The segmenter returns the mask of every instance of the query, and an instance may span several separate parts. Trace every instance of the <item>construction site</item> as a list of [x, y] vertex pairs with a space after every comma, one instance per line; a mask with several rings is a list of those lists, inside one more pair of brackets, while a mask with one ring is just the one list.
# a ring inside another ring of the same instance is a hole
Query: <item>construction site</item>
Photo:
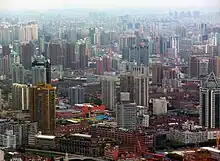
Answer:
[[128, 152], [128, 149], [122, 148], [118, 146], [112, 147], [110, 144], [105, 146], [105, 159], [116, 161], [130, 161], [128, 160], [135, 161], [220, 161], [220, 139], [219, 134], [217, 134], [216, 141], [216, 146], [214, 147], [203, 147], [183, 150], [179, 151], [166, 152], [162, 153], [164, 154], [147, 152], [147, 151], [148, 150], [143, 148], [144, 145], [140, 143], [141, 139], [137, 134], [136, 142], [137, 140], [137, 143], [134, 147], [134, 151], [132, 152]]

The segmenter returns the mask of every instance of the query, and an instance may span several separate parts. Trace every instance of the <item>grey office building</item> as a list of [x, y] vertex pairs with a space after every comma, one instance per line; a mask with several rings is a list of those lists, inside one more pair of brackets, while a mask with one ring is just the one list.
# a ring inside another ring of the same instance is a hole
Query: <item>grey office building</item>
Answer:
[[73, 87], [69, 87], [68, 91], [68, 95], [69, 99], [71, 105], [84, 103], [85, 98], [84, 96], [85, 92], [84, 88], [78, 85], [79, 86]]
[[200, 124], [208, 128], [220, 128], [220, 85], [214, 73], [215, 72], [211, 72], [208, 77], [207, 79], [202, 85], [200, 89]]
[[24, 82], [24, 66], [21, 64], [13, 64], [12, 67], [12, 82], [14, 83], [18, 83], [23, 84]]
[[136, 129], [137, 123], [137, 107], [136, 103], [130, 103], [129, 94], [128, 92], [124, 92], [122, 93], [121, 94], [121, 103], [117, 104], [116, 111], [116, 120], [119, 127], [127, 129]]

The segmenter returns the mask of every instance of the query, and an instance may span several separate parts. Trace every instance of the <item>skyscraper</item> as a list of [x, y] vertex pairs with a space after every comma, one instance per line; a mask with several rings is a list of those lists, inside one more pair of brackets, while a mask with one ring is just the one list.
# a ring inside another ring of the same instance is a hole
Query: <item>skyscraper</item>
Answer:
[[106, 109], [113, 110], [114, 110], [115, 105], [116, 101], [116, 77], [112, 76], [103, 76], [101, 81], [102, 95], [102, 100], [104, 105], [106, 105]]
[[49, 60], [45, 60], [45, 57], [41, 55], [40, 57], [36, 57], [34, 61], [32, 63], [32, 84], [35, 85], [39, 83], [45, 83], [50, 84], [51, 82], [51, 67], [50, 62]]
[[200, 124], [208, 128], [220, 128], [220, 86], [218, 81], [215, 76], [214, 72], [211, 72], [208, 77], [206, 81], [205, 81], [200, 89]]
[[29, 108], [29, 87], [27, 85], [23, 84], [13, 83], [12, 88], [12, 108], [15, 110], [28, 110]]
[[18, 83], [23, 84], [24, 82], [24, 66], [21, 64], [13, 64], [12, 67], [12, 82], [14, 83]]
[[84, 88], [78, 85], [79, 86], [73, 87], [69, 87], [68, 92], [69, 100], [71, 105], [79, 104], [84, 103], [85, 98], [84, 97], [85, 91], [84, 93]]
[[30, 108], [31, 121], [35, 121], [38, 122], [39, 128], [40, 132], [41, 130], [43, 134], [54, 134], [56, 126], [56, 107], [55, 102], [56, 96], [55, 91], [56, 93], [56, 88], [53, 87], [49, 84], [39, 84], [35, 86], [31, 86], [29, 90], [30, 91], [29, 96], [30, 94], [30, 100], [29, 104]]
[[137, 105], [139, 105], [143, 106], [148, 107], [148, 103], [149, 95], [148, 85], [149, 81], [147, 76], [143, 75], [137, 75], [139, 76], [135, 76], [134, 80], [135, 82], [134, 87], [135, 87], [134, 89], [135, 101]]
[[129, 97], [129, 93], [128, 92], [125, 92], [121, 93], [121, 100], [120, 104], [117, 104], [116, 111], [116, 120], [118, 125], [123, 128], [130, 129], [136, 129], [137, 121], [137, 107], [136, 103], [130, 103]]
[[23, 43], [21, 46], [21, 62], [25, 69], [31, 69], [32, 65], [32, 56], [34, 56], [35, 52], [36, 49], [34, 44], [30, 42], [28, 43]]
[[130, 102], [134, 102], [135, 99], [134, 94], [134, 74], [133, 76], [131, 72], [124, 72], [126, 73], [121, 73], [120, 78], [120, 92], [129, 92]]

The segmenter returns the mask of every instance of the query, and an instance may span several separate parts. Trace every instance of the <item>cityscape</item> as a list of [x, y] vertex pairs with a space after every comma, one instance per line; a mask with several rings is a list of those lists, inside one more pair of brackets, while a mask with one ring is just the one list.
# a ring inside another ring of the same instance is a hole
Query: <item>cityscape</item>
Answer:
[[[105, 10], [102, 3], [95, 9], [95, 0], [90, 7], [73, 7], [63, 4], [61, 8], [53, 8], [34, 10], [23, 9], [17, 10], [5, 10], [0, 7], [0, 149], [0, 161], [72, 161], [76, 160], [95, 161], [220, 161], [220, 12], [215, 9], [173, 9], [170, 4], [166, 4], [166, 9], [138, 8], [118, 8], [110, 7]], [[54, 1], [54, 6], [59, 3]], [[25, 6], [29, 7], [29, 1]]]

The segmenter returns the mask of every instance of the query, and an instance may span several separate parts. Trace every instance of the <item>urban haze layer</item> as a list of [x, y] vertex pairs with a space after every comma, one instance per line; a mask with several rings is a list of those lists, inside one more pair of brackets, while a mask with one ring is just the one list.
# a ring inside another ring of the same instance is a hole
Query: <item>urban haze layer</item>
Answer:
[[152, 161], [201, 161], [205, 160], [220, 161], [220, 31], [220, 12], [216, 9], [207, 10], [186, 8], [177, 10], [166, 8], [155, 9], [142, 7], [138, 8], [105, 9], [73, 8], [66, 6], [66, 8], [34, 11], [30, 10], [18, 10], [8, 11], [4, 10], [0, 12], [0, 160], [22, 161], [37, 160], [82, 160], [137, 161], [141, 160]]

